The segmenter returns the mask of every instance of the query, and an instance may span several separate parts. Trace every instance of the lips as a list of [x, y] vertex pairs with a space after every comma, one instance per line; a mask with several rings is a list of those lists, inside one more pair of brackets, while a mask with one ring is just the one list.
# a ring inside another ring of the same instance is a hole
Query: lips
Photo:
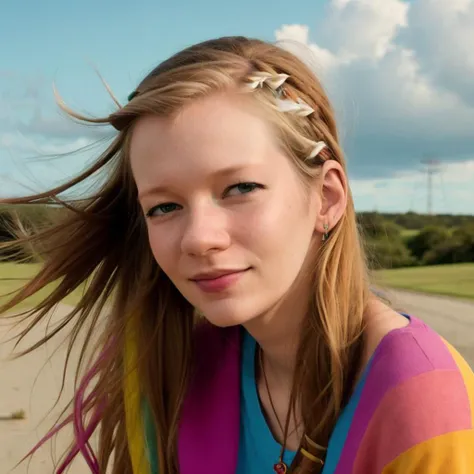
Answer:
[[192, 281], [205, 281], [217, 279], [225, 276], [243, 272], [249, 269], [250, 268], [247, 268], [243, 269], [239, 269], [221, 270], [217, 271], [207, 272], [200, 273], [191, 278]]
[[229, 289], [240, 280], [240, 279], [250, 268], [240, 270], [225, 270], [198, 274], [192, 280], [200, 290], [206, 293], [215, 293], [222, 292]]

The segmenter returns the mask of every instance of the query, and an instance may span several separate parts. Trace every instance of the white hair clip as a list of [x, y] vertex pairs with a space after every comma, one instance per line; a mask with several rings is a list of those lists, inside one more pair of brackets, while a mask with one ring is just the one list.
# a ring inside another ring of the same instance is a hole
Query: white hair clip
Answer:
[[299, 116], [305, 117], [311, 115], [314, 111], [314, 109], [301, 99], [299, 97], [296, 102], [290, 99], [276, 99], [276, 103], [280, 111], [284, 112], [293, 113]]
[[247, 78], [251, 81], [248, 83], [248, 87], [253, 91], [259, 87], [263, 87], [264, 83], [266, 85], [274, 91], [277, 92], [280, 87], [282, 86], [289, 76], [285, 74], [271, 74], [263, 72], [256, 72]]
[[312, 159], [316, 157], [320, 154], [323, 149], [327, 147], [326, 143], [322, 141], [318, 141], [320, 142], [315, 142], [315, 145], [313, 149], [307, 159]]
[[[279, 111], [286, 113], [292, 113], [298, 116], [306, 117], [314, 113], [314, 109], [299, 97], [294, 98], [287, 92], [283, 89], [283, 85], [289, 77], [287, 74], [273, 74], [257, 71], [248, 76], [247, 88], [252, 91], [261, 88], [265, 85], [270, 88], [274, 95], [276, 105]], [[316, 158], [327, 145], [322, 141], [317, 142], [310, 142], [313, 146], [312, 151], [306, 159], [309, 160]]]
[[294, 100], [289, 98], [281, 99], [285, 95], [282, 87], [283, 85], [289, 77], [287, 74], [273, 74], [257, 71], [248, 77], [250, 82], [246, 86], [251, 90], [255, 90], [258, 88], [262, 88], [264, 84], [271, 89], [276, 98], [276, 105], [281, 112], [288, 113], [293, 113], [299, 116], [305, 117], [311, 115], [315, 110], [300, 98]]

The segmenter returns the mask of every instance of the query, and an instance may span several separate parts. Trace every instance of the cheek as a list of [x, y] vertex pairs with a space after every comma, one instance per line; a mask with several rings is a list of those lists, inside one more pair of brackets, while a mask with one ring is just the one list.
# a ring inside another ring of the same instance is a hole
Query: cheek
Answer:
[[166, 274], [171, 275], [173, 272], [173, 262], [179, 262], [175, 255], [174, 243], [176, 241], [170, 236], [169, 232], [163, 232], [157, 227], [151, 224], [148, 228], [148, 239], [151, 251], [158, 265]]
[[309, 213], [307, 204], [297, 199], [287, 199], [276, 196], [272, 196], [265, 205], [243, 219], [238, 227], [239, 240], [244, 246], [253, 250], [263, 259], [279, 259], [286, 255], [290, 255], [296, 252], [305, 251], [313, 234], [314, 224], [314, 217]]

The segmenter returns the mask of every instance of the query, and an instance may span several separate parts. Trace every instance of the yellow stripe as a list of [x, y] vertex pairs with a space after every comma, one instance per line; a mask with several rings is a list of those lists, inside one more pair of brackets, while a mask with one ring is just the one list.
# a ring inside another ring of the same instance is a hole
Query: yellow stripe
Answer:
[[392, 474], [409, 473], [426, 474], [441, 473], [472, 474], [474, 470], [474, 432], [473, 428], [468, 430], [458, 431], [449, 433], [431, 439], [417, 445], [403, 453], [383, 469], [382, 474]]
[[141, 400], [138, 373], [136, 369], [137, 365], [137, 343], [134, 331], [132, 325], [133, 318], [130, 318], [127, 326], [125, 347], [124, 376], [124, 398], [126, 427], [129, 451], [133, 470], [133, 474], [150, 474], [150, 470], [146, 454], [143, 421], [141, 407]]
[[468, 364], [465, 360], [458, 352], [458, 351], [445, 340], [442, 341], [446, 344], [460, 372], [465, 384], [469, 400], [469, 404], [471, 409], [471, 427], [474, 428], [474, 374]]

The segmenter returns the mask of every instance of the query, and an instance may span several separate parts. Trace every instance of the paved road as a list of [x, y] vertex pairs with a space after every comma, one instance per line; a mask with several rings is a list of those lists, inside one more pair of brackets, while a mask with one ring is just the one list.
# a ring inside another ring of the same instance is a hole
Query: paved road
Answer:
[[397, 310], [402, 310], [421, 319], [455, 346], [474, 369], [474, 302], [470, 301], [451, 298], [400, 291], [391, 290], [388, 294], [393, 304]]

